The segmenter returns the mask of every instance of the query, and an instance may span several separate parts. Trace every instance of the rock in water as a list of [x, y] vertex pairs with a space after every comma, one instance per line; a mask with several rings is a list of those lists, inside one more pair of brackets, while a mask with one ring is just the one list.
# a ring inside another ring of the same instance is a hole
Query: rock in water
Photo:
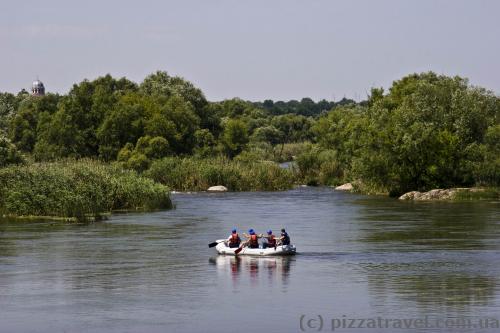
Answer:
[[452, 200], [457, 192], [457, 189], [451, 188], [453, 189], [434, 189], [427, 192], [423, 192], [415, 191], [408, 192], [399, 197], [400, 200], [414, 200], [418, 201], [441, 200]]
[[224, 186], [220, 185], [216, 186], [212, 186], [207, 189], [207, 191], [212, 192], [225, 192], [229, 190]]
[[353, 189], [353, 185], [351, 183], [348, 183], [335, 187], [335, 190], [346, 191], [352, 191]]

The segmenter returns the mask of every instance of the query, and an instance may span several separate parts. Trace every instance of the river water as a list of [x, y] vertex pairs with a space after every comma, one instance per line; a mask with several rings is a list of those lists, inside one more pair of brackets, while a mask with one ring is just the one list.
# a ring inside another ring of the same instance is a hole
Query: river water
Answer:
[[[500, 313], [500, 204], [488, 202], [445, 203], [439, 202], [425, 203], [403, 202], [394, 199], [337, 192], [327, 188], [299, 188], [291, 191], [266, 193], [174, 194], [175, 210], [141, 214], [113, 215], [108, 221], [84, 225], [76, 225], [47, 222], [0, 222], [0, 332], [286, 332], [319, 331], [367, 332], [400, 331], [398, 325], [408, 325], [406, 331], [441, 331], [446, 324], [449, 332], [496, 332]], [[242, 231], [252, 227], [258, 232], [286, 227], [299, 253], [291, 258], [235, 258], [220, 256], [206, 244], [228, 235], [233, 226]]]

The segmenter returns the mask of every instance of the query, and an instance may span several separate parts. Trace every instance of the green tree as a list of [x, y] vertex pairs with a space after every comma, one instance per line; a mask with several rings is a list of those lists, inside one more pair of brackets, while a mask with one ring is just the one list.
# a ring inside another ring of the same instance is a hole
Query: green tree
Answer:
[[10, 131], [9, 129], [10, 138], [17, 146], [21, 150], [27, 152], [32, 152], [37, 138], [40, 121], [45, 121], [50, 118], [50, 116], [56, 112], [60, 97], [60, 96], [52, 94], [48, 94], [44, 96], [30, 96], [24, 97], [20, 102], [17, 110], [10, 123]]
[[97, 137], [99, 144], [99, 155], [106, 160], [111, 160], [115, 159], [118, 152], [126, 143], [135, 143], [144, 133], [145, 119], [147, 111], [143, 102], [143, 98], [134, 93], [122, 96], [119, 100], [113, 107], [111, 111], [107, 113], [102, 123], [97, 130]]
[[17, 150], [16, 146], [9, 141], [4, 135], [0, 135], [0, 168], [6, 166], [10, 164], [19, 164], [24, 162], [24, 159], [20, 152]]
[[289, 114], [277, 116], [272, 119], [271, 123], [281, 134], [279, 135], [281, 147], [279, 155], [281, 157], [284, 146], [287, 143], [299, 141], [306, 141], [309, 137], [309, 130], [311, 126], [310, 121], [306, 117], [299, 115]]
[[236, 119], [229, 119], [225, 125], [224, 131], [222, 137], [222, 142], [224, 149], [226, 153], [229, 157], [233, 157], [239, 154], [245, 147], [249, 140], [246, 126], [244, 122], [240, 120]]
[[208, 103], [204, 95], [201, 90], [197, 88], [190, 82], [181, 77], [173, 76], [175, 77], [169, 76], [167, 72], [163, 71], [158, 71], [147, 76], [140, 85], [140, 92], [149, 96], [162, 97], [168, 99], [174, 96], [180, 96], [185, 101], [191, 104], [196, 115], [200, 118], [203, 125], [210, 126], [212, 122], [210, 110], [206, 108]]
[[124, 78], [117, 80], [107, 75], [92, 81], [84, 81], [77, 85], [75, 84], [68, 94], [58, 104], [58, 108], [51, 118], [50, 123], [39, 126], [41, 130], [37, 135], [37, 143], [35, 147], [35, 156], [39, 159], [70, 156], [74, 157], [97, 156], [99, 152], [99, 141], [97, 137], [97, 130], [106, 116], [113, 108], [120, 96], [137, 90], [137, 86]]
[[167, 100], [167, 102], [151, 115], [151, 118], [147, 120], [145, 134], [152, 136], [161, 136], [165, 138], [174, 152], [178, 154], [187, 153], [191, 153], [195, 143], [194, 133], [199, 129], [200, 119], [196, 114], [191, 104], [178, 95], [174, 95]]
[[194, 133], [195, 143], [196, 141], [194, 153], [202, 157], [207, 157], [213, 155], [216, 142], [214, 137], [212, 133], [207, 129], [199, 129]]
[[[495, 160], [489, 152], [495, 148], [485, 143], [488, 131], [497, 123], [500, 109], [498, 98], [492, 93], [482, 89], [468, 86], [467, 80], [457, 77], [439, 76], [431, 72], [410, 75], [395, 82], [387, 95], [383, 95], [383, 90], [374, 89], [365, 107], [355, 106], [337, 107], [327, 115], [320, 118], [312, 128], [322, 149], [332, 149], [336, 151], [336, 158], [350, 179], [360, 179], [374, 189], [386, 190], [395, 195], [411, 190], [426, 190], [437, 187], [468, 186], [477, 183], [495, 183], [496, 173], [487, 168], [484, 163], [488, 160], [489, 165], [495, 165]], [[481, 175], [481, 170], [490, 170]]]
[[253, 133], [251, 139], [255, 142], [267, 142], [271, 144], [272, 145], [276, 145], [279, 143], [283, 142], [283, 138], [285, 134], [272, 125], [267, 125], [269, 126], [265, 126], [257, 128]]
[[17, 109], [17, 101], [16, 97], [12, 94], [8, 93], [0, 93], [0, 135], [7, 135], [11, 118], [13, 117]]

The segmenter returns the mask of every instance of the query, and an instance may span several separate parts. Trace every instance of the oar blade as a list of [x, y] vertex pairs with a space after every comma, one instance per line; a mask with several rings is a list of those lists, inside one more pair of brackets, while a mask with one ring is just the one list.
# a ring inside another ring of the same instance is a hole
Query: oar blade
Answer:
[[236, 250], [235, 250], [234, 254], [235, 252], [235, 256], [236, 255], [240, 253], [243, 249], [244, 248], [240, 247]]
[[209, 244], [208, 245], [209, 248], [215, 247], [218, 243], [219, 242], [213, 242]]

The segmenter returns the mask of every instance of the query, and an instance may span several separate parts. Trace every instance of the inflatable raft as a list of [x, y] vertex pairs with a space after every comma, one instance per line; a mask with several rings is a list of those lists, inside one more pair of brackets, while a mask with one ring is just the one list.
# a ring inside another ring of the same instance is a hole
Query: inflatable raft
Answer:
[[[296, 254], [296, 247], [293, 245], [279, 245], [275, 248], [250, 248], [246, 247], [241, 250], [238, 254], [238, 256], [242, 255], [255, 256], [279, 256], [292, 255]], [[234, 251], [239, 248], [231, 248], [226, 245], [224, 240], [217, 240], [217, 244], [216, 249], [219, 254], [230, 255], [235, 255]]]

